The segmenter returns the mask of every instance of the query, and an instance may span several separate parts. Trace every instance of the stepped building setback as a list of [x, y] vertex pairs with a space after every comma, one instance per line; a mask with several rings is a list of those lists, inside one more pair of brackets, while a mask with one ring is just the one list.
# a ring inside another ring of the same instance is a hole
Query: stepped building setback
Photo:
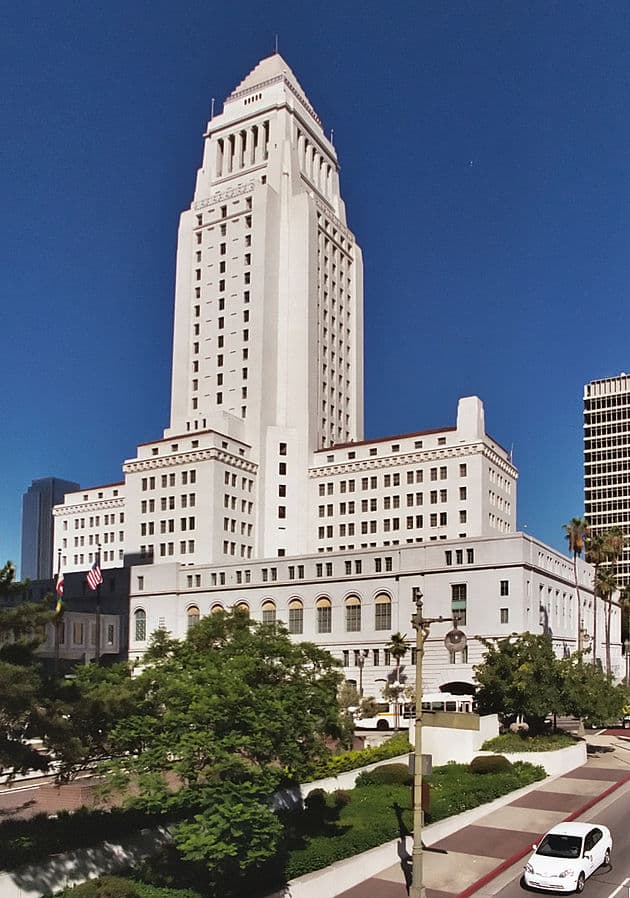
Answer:
[[[55, 538], [66, 570], [88, 569], [100, 544], [103, 566], [131, 565], [130, 657], [141, 657], [153, 629], [166, 628], [179, 637], [203, 614], [238, 605], [260, 620], [283, 620], [295, 638], [308, 638], [326, 646], [374, 692], [392, 671], [385, 647], [392, 631], [411, 632], [412, 587], [422, 587], [427, 614], [457, 615], [471, 635], [504, 635], [523, 629], [551, 631], [560, 653], [575, 644], [577, 629], [572, 564], [565, 556], [515, 531], [517, 473], [510, 454], [486, 433], [483, 404], [476, 396], [460, 398], [453, 425], [365, 441], [363, 429], [363, 272], [361, 251], [345, 217], [336, 152], [296, 77], [279, 54], [263, 59], [225, 101], [223, 111], [208, 123], [192, 204], [181, 216], [178, 236], [170, 423], [160, 440], [139, 445], [136, 457], [123, 462], [123, 483], [69, 493], [57, 508]], [[472, 638], [468, 658], [451, 658], [441, 644], [438, 626], [427, 646], [427, 686], [470, 680], [483, 645]], [[591, 570], [580, 564], [579, 575], [588, 601]]]

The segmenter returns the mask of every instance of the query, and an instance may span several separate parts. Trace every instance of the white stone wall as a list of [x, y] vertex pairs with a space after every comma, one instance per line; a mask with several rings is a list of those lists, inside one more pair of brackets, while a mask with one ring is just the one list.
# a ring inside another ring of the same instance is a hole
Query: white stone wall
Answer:
[[[423, 669], [425, 691], [432, 691], [453, 682], [473, 682], [473, 665], [481, 661], [485, 649], [481, 638], [495, 638], [525, 631], [535, 633], [550, 632], [558, 655], [576, 649], [577, 619], [572, 563], [564, 556], [527, 535], [518, 533], [488, 538], [446, 541], [341, 553], [328, 553], [221, 565], [157, 565], [133, 570], [131, 590], [130, 655], [140, 659], [147, 642], [135, 640], [134, 613], [139, 607], [147, 614], [147, 634], [160, 625], [183, 639], [188, 625], [187, 608], [194, 603], [202, 616], [219, 607], [230, 608], [242, 603], [254, 618], [262, 619], [263, 603], [272, 602], [278, 619], [288, 623], [290, 603], [302, 604], [302, 628], [293, 638], [313, 641], [329, 650], [344, 663], [345, 678], [363, 684], [364, 693], [378, 695], [387, 679], [393, 677], [394, 667], [384, 650], [392, 632], [401, 631], [412, 641], [413, 588], [418, 587], [423, 591], [425, 616], [451, 618], [453, 587], [466, 586], [466, 632], [469, 636], [468, 657], [450, 656], [442, 642], [451, 623], [434, 624], [427, 644]], [[346, 602], [356, 596], [360, 603], [360, 630], [348, 631]], [[592, 601], [589, 585], [593, 570], [583, 562], [578, 567], [582, 603]], [[331, 632], [321, 632], [317, 604], [324, 598], [331, 603]], [[402, 661], [402, 674], [408, 684], [414, 684], [415, 674], [411, 653]], [[391, 619], [377, 618], [376, 598], [389, 599]], [[603, 609], [599, 607], [598, 637], [600, 658], [603, 650]], [[592, 630], [592, 610], [586, 610], [582, 624]], [[613, 646], [613, 663], [619, 663], [620, 646]], [[137, 576], [144, 577], [139, 590]], [[358, 663], [368, 653], [362, 668]]]
[[121, 567], [123, 563], [126, 526], [125, 483], [117, 483], [82, 490], [66, 494], [63, 503], [53, 508], [54, 524], [54, 567], [56, 572], [59, 557], [64, 574], [75, 570], [88, 570], [96, 559], [99, 545], [101, 568]]

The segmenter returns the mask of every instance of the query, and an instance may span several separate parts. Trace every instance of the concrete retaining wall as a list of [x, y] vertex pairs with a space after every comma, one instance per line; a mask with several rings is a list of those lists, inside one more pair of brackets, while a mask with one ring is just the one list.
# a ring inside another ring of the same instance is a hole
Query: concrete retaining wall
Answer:
[[587, 757], [586, 741], [582, 741], [563, 749], [547, 752], [503, 753], [509, 761], [525, 761], [535, 765], [539, 765], [543, 767], [549, 776], [557, 776], [568, 772], [586, 763]]
[[52, 856], [46, 860], [32, 865], [26, 865], [15, 871], [0, 871], [0, 898], [39, 898], [43, 895], [54, 893], [105, 873], [115, 873], [130, 865], [139, 863], [149, 855], [156, 853], [168, 840], [168, 834], [164, 829], [153, 831], [145, 830], [125, 841], [125, 845], [107, 843], [94, 847]]

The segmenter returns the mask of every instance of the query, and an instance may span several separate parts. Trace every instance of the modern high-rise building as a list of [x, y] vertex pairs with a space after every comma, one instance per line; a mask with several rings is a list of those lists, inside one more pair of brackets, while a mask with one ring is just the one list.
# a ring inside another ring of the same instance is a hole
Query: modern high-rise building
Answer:
[[[363, 435], [363, 294], [361, 253], [347, 223], [336, 152], [296, 77], [279, 54], [263, 59], [226, 99], [223, 110], [208, 123], [192, 204], [181, 216], [178, 236], [170, 423], [161, 439], [140, 445], [135, 458], [123, 462], [124, 482], [69, 493], [56, 509], [56, 541], [66, 571], [87, 569], [99, 552], [103, 567], [133, 564], [130, 588], [130, 657], [141, 657], [152, 631], [164, 627], [180, 637], [203, 613], [238, 606], [260, 620], [285, 620], [295, 638], [310, 638], [329, 648], [356, 675], [356, 666], [372, 689], [388, 674], [387, 640], [392, 631], [410, 632], [413, 587], [426, 586], [427, 613], [467, 620], [475, 635], [507, 635], [517, 629], [551, 632], [560, 653], [576, 642], [580, 618], [575, 605], [572, 564], [566, 557], [515, 531], [517, 473], [509, 453], [486, 433], [483, 403], [475, 396], [460, 398], [454, 424], [370, 440]], [[435, 644], [429, 643], [426, 670], [432, 687], [456, 680], [470, 683], [484, 645], [473, 639], [468, 657], [449, 658], [436, 627]], [[579, 571], [581, 592], [588, 602], [589, 568]]]
[[55, 560], [53, 553], [53, 507], [63, 501], [64, 494], [79, 488], [78, 483], [52, 477], [34, 480], [23, 496], [22, 511], [21, 578], [34, 580], [52, 577]]
[[617, 579], [620, 585], [630, 584], [630, 375], [622, 373], [617, 376], [595, 380], [585, 385], [584, 392], [584, 509], [591, 533], [601, 533], [613, 527], [620, 527], [629, 541], [624, 550], [622, 559], [616, 566]]

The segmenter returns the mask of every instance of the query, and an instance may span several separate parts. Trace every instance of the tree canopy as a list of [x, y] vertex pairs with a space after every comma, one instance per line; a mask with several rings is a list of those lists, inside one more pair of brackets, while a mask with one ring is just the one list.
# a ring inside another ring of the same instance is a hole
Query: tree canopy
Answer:
[[484, 643], [487, 650], [483, 662], [474, 668], [479, 687], [477, 697], [480, 713], [498, 713], [508, 720], [523, 716], [534, 732], [540, 729], [548, 713], [569, 714], [580, 718], [587, 717], [600, 721], [613, 720], [621, 714], [621, 710], [627, 700], [627, 690], [622, 686], [615, 686], [612, 677], [602, 672], [598, 666], [582, 663], [582, 653], [575, 653], [567, 658], [556, 658], [550, 636], [526, 633]]
[[[41, 604], [23, 603], [0, 607], [0, 769], [17, 773], [32, 769], [45, 770], [48, 765], [48, 759], [27, 740], [34, 736], [41, 736], [46, 728], [47, 717], [45, 708], [44, 687], [40, 665], [34, 655], [34, 651], [44, 638], [46, 623], [53, 619], [53, 613], [47, 601]], [[15, 566], [8, 561], [0, 570], [0, 600], [6, 602], [25, 589], [26, 583], [15, 580]]]
[[148, 810], [169, 812], [192, 808], [193, 818], [174, 827], [175, 842], [185, 858], [204, 862], [222, 882], [242, 869], [258, 865], [272, 855], [280, 828], [269, 807], [269, 797], [284, 779], [307, 777], [311, 764], [330, 753], [329, 740], [344, 736], [344, 720], [336, 697], [342, 679], [337, 662], [325, 651], [310, 643], [293, 644], [283, 625], [256, 623], [239, 611], [206, 616], [189, 631], [185, 641], [177, 641], [164, 632], [156, 633], [143, 661], [144, 669], [131, 682], [136, 704], [112, 729], [108, 742], [117, 757], [105, 765], [111, 787], [133, 795], [129, 802]]

